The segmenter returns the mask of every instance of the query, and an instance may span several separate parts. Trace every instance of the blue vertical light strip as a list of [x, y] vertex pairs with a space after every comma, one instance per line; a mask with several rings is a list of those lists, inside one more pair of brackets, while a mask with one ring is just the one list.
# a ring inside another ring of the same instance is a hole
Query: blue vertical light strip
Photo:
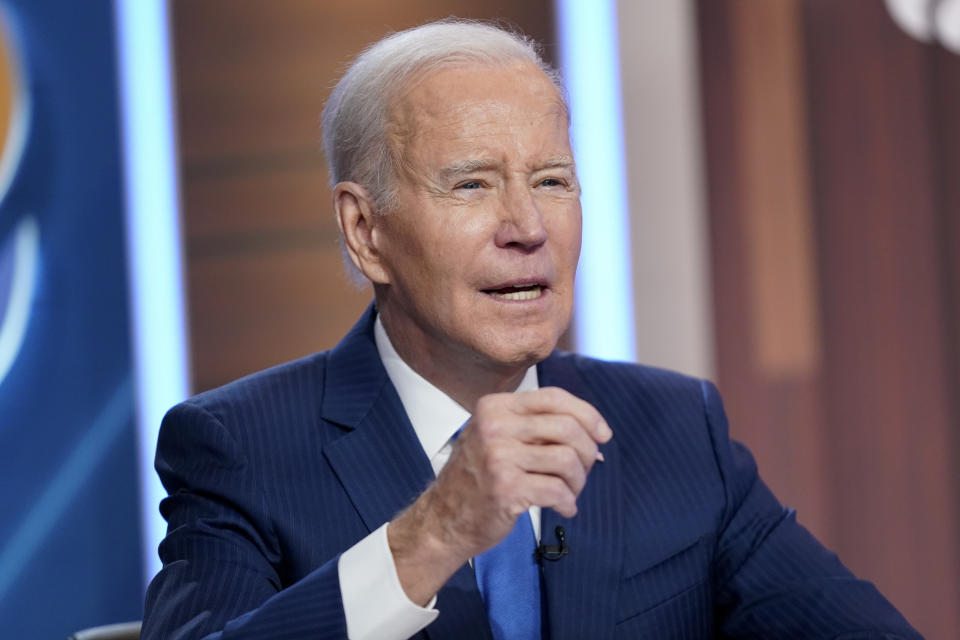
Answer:
[[123, 129], [128, 255], [135, 363], [142, 530], [144, 545], [144, 573], [148, 581], [160, 567], [156, 548], [166, 529], [156, 507], [165, 494], [152, 468], [159, 423], [166, 409], [187, 396], [189, 390], [187, 344], [179, 220], [179, 203], [167, 8], [166, 0], [115, 0]]
[[579, 179], [582, 187], [583, 223], [583, 243], [576, 287], [575, 332], [577, 350], [584, 354], [605, 359], [634, 360], [636, 355], [629, 220], [623, 130], [616, 0], [556, 0], [561, 67], [569, 97], [572, 114], [571, 132]]

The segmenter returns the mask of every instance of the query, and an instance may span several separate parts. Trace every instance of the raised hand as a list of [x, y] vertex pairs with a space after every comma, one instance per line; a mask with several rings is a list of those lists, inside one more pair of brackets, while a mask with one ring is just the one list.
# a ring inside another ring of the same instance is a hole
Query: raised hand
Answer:
[[542, 388], [531, 392], [492, 394], [481, 398], [473, 415], [456, 443], [449, 461], [434, 482], [415, 503], [389, 525], [388, 536], [402, 586], [414, 602], [425, 603], [465, 561], [498, 543], [512, 530], [517, 517], [534, 505], [548, 507], [569, 518], [577, 513], [576, 501], [598, 456], [598, 444], [608, 441], [613, 434], [595, 407], [559, 388]]

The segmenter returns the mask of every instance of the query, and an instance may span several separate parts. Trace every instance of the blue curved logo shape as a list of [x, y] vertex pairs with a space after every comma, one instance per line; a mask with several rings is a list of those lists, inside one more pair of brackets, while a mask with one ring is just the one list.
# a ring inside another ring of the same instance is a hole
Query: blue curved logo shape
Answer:
[[29, 92], [17, 38], [8, 13], [0, 9], [0, 144], [3, 148], [0, 152], [0, 386], [13, 365], [23, 343], [29, 321], [37, 279], [39, 251], [39, 226], [36, 218], [27, 212], [16, 210], [7, 197], [17, 176], [27, 143], [31, 112]]
[[39, 231], [36, 219], [31, 216], [24, 216], [15, 227], [10, 238], [6, 239], [0, 249], [0, 385], [16, 358], [25, 335], [36, 286], [39, 239]]

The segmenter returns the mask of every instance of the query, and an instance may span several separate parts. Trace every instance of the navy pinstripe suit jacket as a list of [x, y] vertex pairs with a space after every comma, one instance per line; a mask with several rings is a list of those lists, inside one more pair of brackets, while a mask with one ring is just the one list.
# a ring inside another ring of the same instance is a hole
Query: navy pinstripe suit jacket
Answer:
[[[607, 462], [596, 465], [578, 502], [579, 514], [570, 520], [544, 508], [541, 527], [548, 544], [557, 525], [564, 525], [570, 554], [543, 567], [545, 613], [553, 640], [621, 638], [915, 638], [919, 637], [870, 583], [857, 579], [803, 529], [762, 483], [747, 449], [728, 439], [726, 420], [717, 391], [709, 383], [636, 365], [605, 363], [558, 351], [538, 366], [541, 384], [560, 386], [595, 405], [616, 433], [602, 449]], [[370, 309], [337, 348], [265, 371], [196, 397], [172, 409], [163, 421], [155, 465], [169, 493], [160, 508], [170, 527], [159, 550], [164, 566], [148, 589], [143, 637], [147, 638], [345, 638], [337, 569], [338, 555], [412, 502], [433, 478], [432, 470], [378, 357], [373, 337], [373, 313]], [[471, 567], [465, 564], [438, 594], [439, 616], [417, 638], [469, 640], [491, 637]]]

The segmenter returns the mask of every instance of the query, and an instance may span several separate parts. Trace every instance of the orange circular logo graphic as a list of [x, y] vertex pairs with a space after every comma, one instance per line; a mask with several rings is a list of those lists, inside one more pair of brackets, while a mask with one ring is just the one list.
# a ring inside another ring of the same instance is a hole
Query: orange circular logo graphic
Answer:
[[29, 104], [22, 61], [9, 17], [0, 6], [0, 151], [0, 202], [6, 194], [17, 168], [24, 148], [29, 114]]
[[[20, 82], [16, 69], [10, 45], [10, 40], [4, 29], [0, 34], [0, 142], [5, 143], [8, 139], [14, 108], [15, 95], [19, 94]], [[4, 148], [6, 144], [0, 144], [0, 148]]]

